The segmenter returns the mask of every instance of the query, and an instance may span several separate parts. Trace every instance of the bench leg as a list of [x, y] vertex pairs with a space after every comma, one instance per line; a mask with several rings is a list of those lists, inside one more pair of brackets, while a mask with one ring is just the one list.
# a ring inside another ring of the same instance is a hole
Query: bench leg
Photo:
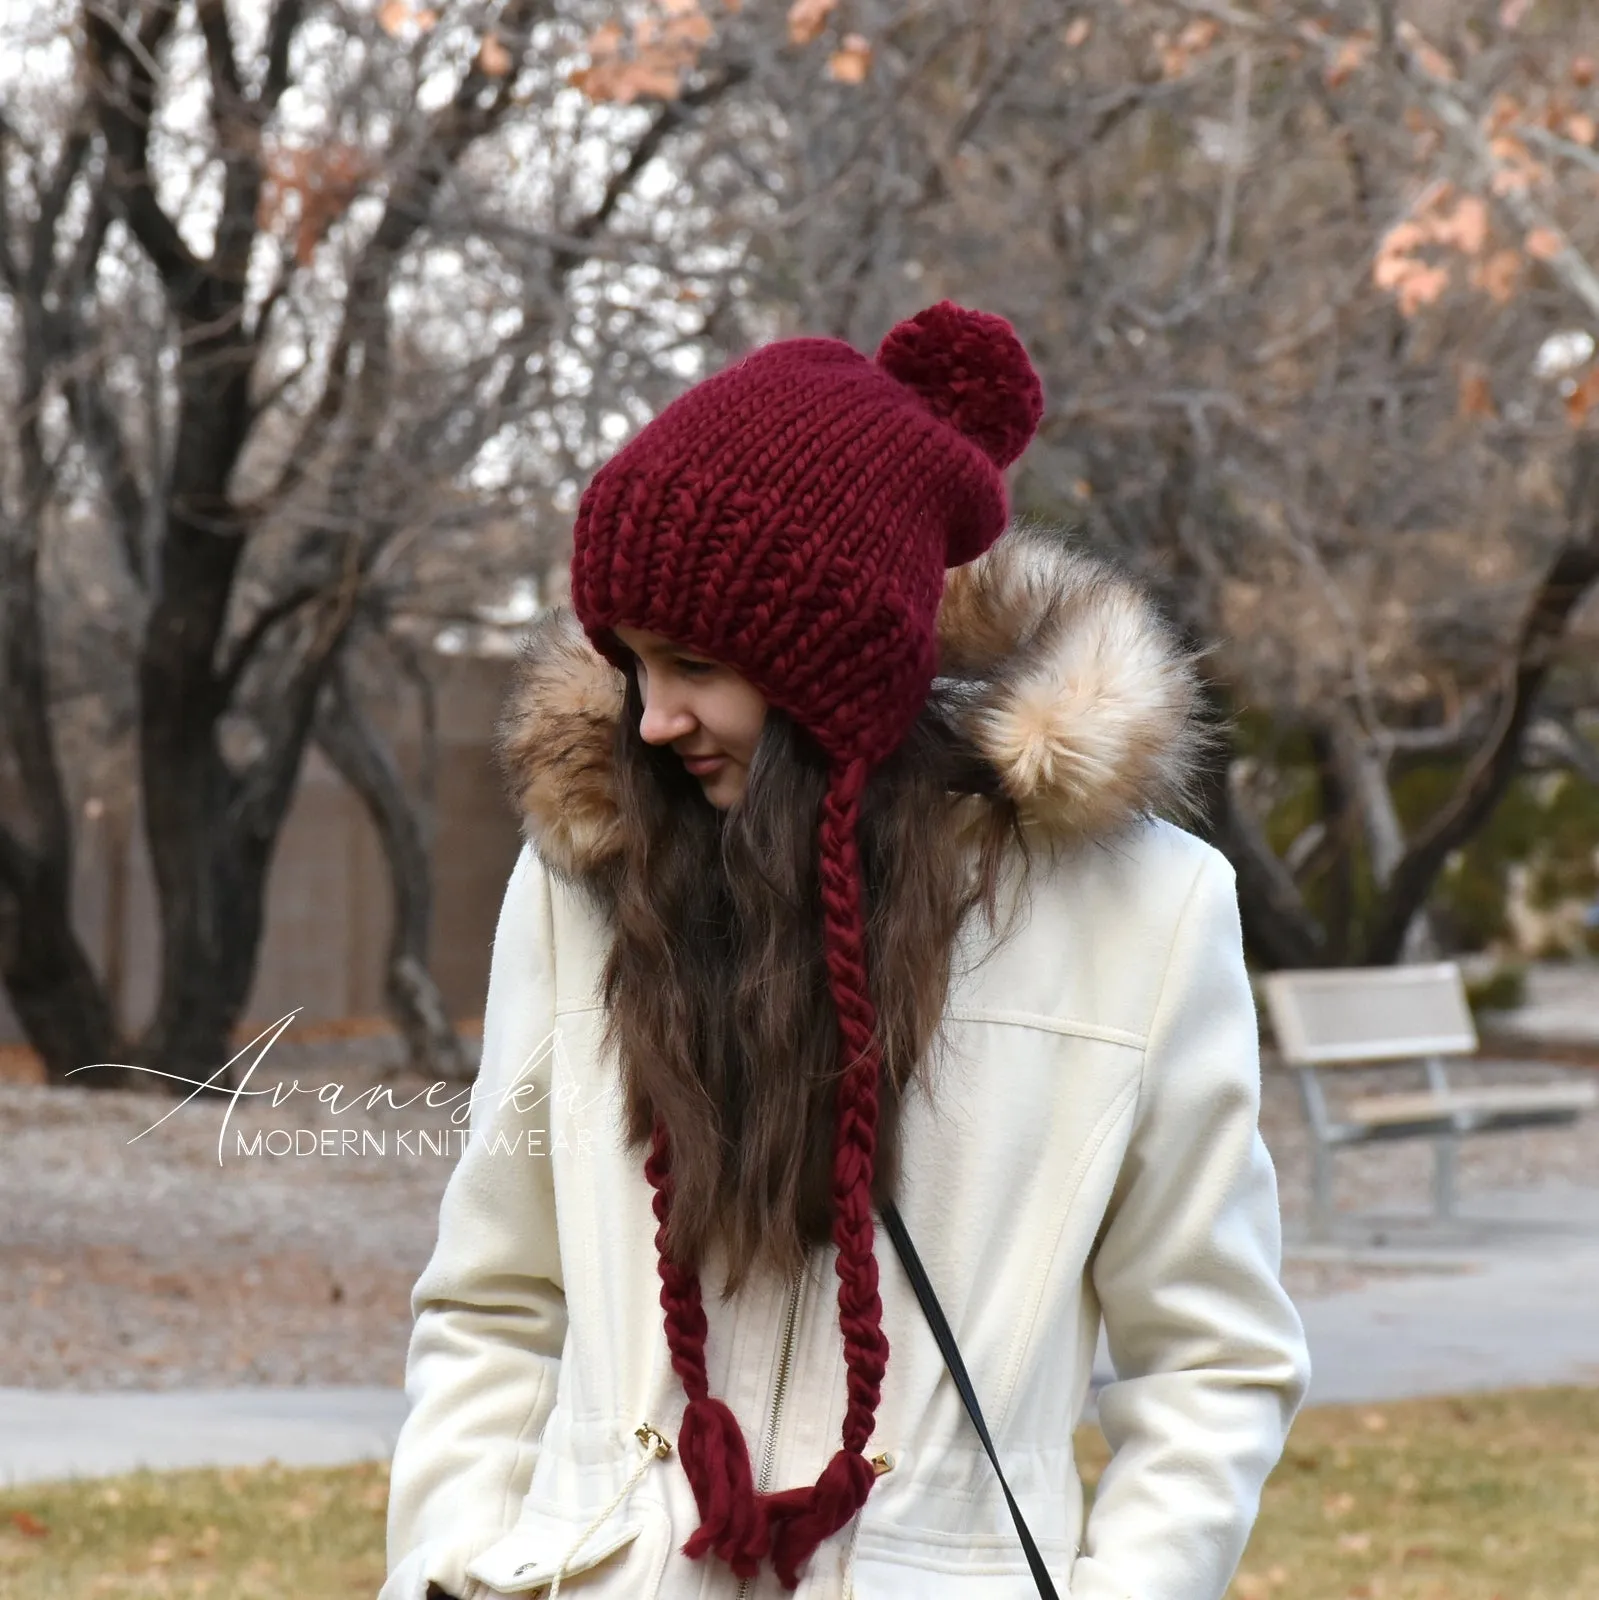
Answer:
[[1433, 1186], [1435, 1214], [1440, 1219], [1450, 1219], [1455, 1215], [1457, 1180], [1458, 1138], [1447, 1134], [1434, 1140], [1435, 1156]]
[[1333, 1187], [1333, 1151], [1318, 1140], [1312, 1140], [1312, 1237], [1325, 1242], [1331, 1237], [1335, 1206]]

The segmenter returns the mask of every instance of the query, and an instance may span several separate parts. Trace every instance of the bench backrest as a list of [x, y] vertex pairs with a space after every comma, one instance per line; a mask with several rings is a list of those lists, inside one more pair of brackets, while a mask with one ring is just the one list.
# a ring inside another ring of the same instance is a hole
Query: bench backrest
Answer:
[[1264, 978], [1266, 1001], [1284, 1063], [1299, 1066], [1335, 1066], [1475, 1053], [1479, 1043], [1459, 967], [1451, 961], [1403, 966], [1274, 972]]

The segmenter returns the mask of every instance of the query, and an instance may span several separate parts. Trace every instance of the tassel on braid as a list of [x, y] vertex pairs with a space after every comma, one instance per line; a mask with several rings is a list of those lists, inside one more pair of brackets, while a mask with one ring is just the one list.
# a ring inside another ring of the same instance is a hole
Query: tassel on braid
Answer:
[[856, 834], [867, 765], [858, 759], [835, 771], [823, 808], [820, 838], [824, 939], [831, 987], [838, 1012], [842, 1059], [848, 1064], [839, 1082], [833, 1185], [838, 1300], [848, 1379], [848, 1398], [840, 1447], [811, 1487], [761, 1495], [755, 1490], [746, 1439], [728, 1407], [710, 1395], [705, 1360], [707, 1328], [698, 1273], [672, 1263], [665, 1252], [672, 1187], [669, 1139], [658, 1122], [645, 1172], [653, 1188], [660, 1295], [672, 1364], [689, 1396], [677, 1447], [702, 1521], [683, 1549], [692, 1558], [714, 1551], [739, 1577], [752, 1577], [767, 1556], [784, 1587], [796, 1588], [803, 1564], [823, 1540], [848, 1523], [865, 1502], [876, 1476], [863, 1452], [873, 1430], [889, 1349], [882, 1327], [871, 1201], [875, 1159], [880, 1054], [867, 981], [865, 939]]

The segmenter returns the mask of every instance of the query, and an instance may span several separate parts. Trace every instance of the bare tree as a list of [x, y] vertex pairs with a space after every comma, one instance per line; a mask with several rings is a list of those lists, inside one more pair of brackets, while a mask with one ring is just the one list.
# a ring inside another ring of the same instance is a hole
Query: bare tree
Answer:
[[[1598, 18], [1540, 22], [1528, 9], [1445, 0], [1409, 15], [1362, 3], [1230, 7], [1199, 0], [1133, 0], [1126, 5], [952, 4], [794, 7], [816, 31], [810, 69], [770, 80], [784, 136], [760, 147], [773, 172], [750, 216], [755, 292], [862, 343], [940, 293], [1008, 312], [1025, 331], [1045, 378], [1050, 411], [1017, 486], [1024, 507], [1072, 521], [1151, 579], [1194, 638], [1211, 643], [1211, 697], [1234, 748], [1211, 782], [1213, 834], [1237, 865], [1247, 934], [1256, 956], [1273, 966], [1391, 960], [1426, 949], [1425, 904], [1447, 859], [1483, 826], [1515, 772], [1540, 701], [1594, 703], [1594, 674], [1570, 639], [1597, 578], [1583, 441], [1599, 386], [1590, 326], [1599, 309], [1599, 231], [1586, 197], [1599, 161]], [[1401, 786], [1427, 767], [1454, 774], [1448, 796], [1425, 816], [1406, 815]]]
[[[18, 374], [5, 501], [8, 799], [0, 840], [0, 962], [14, 1006], [53, 1076], [120, 1057], [191, 1079], [217, 1070], [253, 980], [270, 859], [321, 704], [325, 736], [384, 817], [393, 860], [419, 871], [387, 772], [336, 675], [353, 626], [393, 614], [444, 533], [496, 528], [568, 476], [583, 421], [685, 334], [683, 315], [638, 314], [601, 328], [596, 306], [640, 264], [608, 255], [611, 221], [667, 140], [732, 80], [712, 73], [669, 105], [573, 131], [539, 103], [556, 81], [564, 20], [543, 0], [507, 0], [450, 16], [387, 6], [375, 16], [276, 0], [249, 44], [223, 0], [146, 0], [30, 19], [37, 46], [71, 38], [80, 66], [3, 123], [7, 203], [0, 248]], [[100, 510], [136, 615], [121, 676], [133, 686], [139, 786], [159, 905], [162, 963], [155, 1015], [141, 1039], [126, 1040], [68, 914], [74, 833], [52, 725], [61, 709], [46, 664], [50, 609], [41, 578], [52, 511], [90, 498]], [[390, 988], [412, 1039], [452, 1052], [415, 931], [427, 886], [413, 877], [396, 892], [403, 920]], [[480, 544], [481, 579], [548, 563], [546, 528], [511, 550]], [[578, 384], [562, 363], [589, 374], [631, 335], [621, 382]], [[508, 188], [543, 225], [519, 226]], [[155, 360], [129, 375], [130, 354], [153, 345]]]

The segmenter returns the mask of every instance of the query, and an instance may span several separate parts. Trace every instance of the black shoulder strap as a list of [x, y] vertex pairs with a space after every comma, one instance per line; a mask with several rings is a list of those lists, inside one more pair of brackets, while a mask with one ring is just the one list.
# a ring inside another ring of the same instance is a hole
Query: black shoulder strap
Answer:
[[890, 1201], [881, 1208], [882, 1220], [908, 1276], [962, 1400], [997, 1475], [1042, 1600], [1058, 1600], [1057, 1592], [1002, 1470], [966, 1368], [944, 1314], [896, 1206]]

